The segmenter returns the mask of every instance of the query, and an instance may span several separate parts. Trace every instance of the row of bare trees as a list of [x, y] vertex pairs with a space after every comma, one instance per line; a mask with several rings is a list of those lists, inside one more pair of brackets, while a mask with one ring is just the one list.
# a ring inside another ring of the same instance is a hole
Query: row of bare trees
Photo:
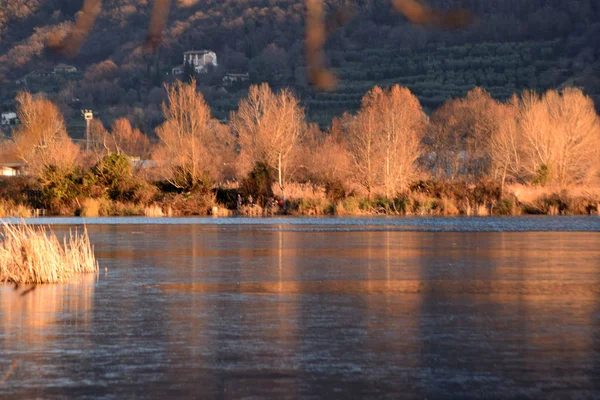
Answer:
[[[337, 185], [347, 191], [361, 192], [370, 198], [376, 194], [391, 198], [402, 192], [415, 178], [433, 175], [439, 179], [473, 181], [492, 178], [504, 184], [506, 180], [564, 186], [600, 180], [600, 121], [591, 99], [577, 89], [549, 91], [542, 95], [529, 91], [504, 102], [496, 101], [483, 89], [475, 88], [463, 98], [450, 100], [430, 116], [426, 115], [417, 99], [408, 89], [397, 85], [386, 89], [376, 87], [366, 94], [358, 111], [335, 119], [326, 133], [307, 121], [299, 100], [287, 88], [275, 93], [267, 84], [251, 87], [248, 96], [240, 101], [238, 111], [231, 114], [229, 124], [223, 124], [212, 117], [207, 103], [193, 81], [189, 84], [178, 82], [167, 87], [167, 101], [163, 105], [164, 121], [155, 131], [160, 142], [151, 148], [148, 139], [125, 119], [116, 120], [109, 133], [99, 123], [93, 126], [93, 151], [99, 154], [119, 153], [143, 157], [151, 155], [156, 162], [162, 178], [178, 188], [188, 190], [211, 181], [243, 178], [259, 163], [272, 168], [281, 196], [285, 197], [286, 185], [293, 180], [318, 182], [326, 186]], [[76, 164], [81, 151], [68, 137], [63, 119], [56, 106], [42, 96], [20, 93], [17, 99], [19, 118], [23, 124], [13, 134], [15, 152], [36, 173], [50, 167], [68, 168]]]
[[489, 148], [495, 176], [500, 175], [503, 183], [507, 177], [527, 182], [548, 183], [563, 186], [576, 183], [586, 183], [598, 178], [600, 163], [600, 123], [592, 100], [577, 89], [565, 89], [561, 93], [551, 90], [541, 96], [533, 92], [526, 92], [520, 97], [514, 96], [508, 103], [497, 105], [499, 125], [490, 137]]

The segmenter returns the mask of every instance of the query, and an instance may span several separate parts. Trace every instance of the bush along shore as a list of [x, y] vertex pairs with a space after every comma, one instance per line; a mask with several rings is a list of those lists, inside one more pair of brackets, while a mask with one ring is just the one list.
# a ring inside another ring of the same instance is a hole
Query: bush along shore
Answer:
[[98, 267], [88, 235], [86, 230], [82, 233], [72, 232], [61, 243], [54, 233], [50, 232], [43, 228], [36, 228], [23, 224], [3, 224], [0, 242], [0, 283], [30, 284], [63, 283], [80, 273], [98, 273]]
[[286, 191], [290, 193], [284, 201], [280, 195], [276, 195], [278, 188], [275, 183], [265, 188], [236, 183], [184, 191], [165, 188], [164, 182], [142, 182], [130, 175], [131, 182], [121, 182], [124, 186], [120, 189], [105, 187], [95, 187], [92, 193], [103, 193], [94, 197], [78, 179], [60, 186], [64, 192], [57, 193], [57, 188], [40, 188], [39, 183], [29, 178], [4, 178], [0, 180], [0, 217], [33, 217], [42, 210], [44, 215], [95, 217], [120, 216], [170, 217], [175, 216], [228, 216], [237, 215], [257, 217], [279, 215], [315, 216], [337, 215], [460, 216], [525, 215], [600, 215], [600, 187], [582, 187], [562, 188], [535, 186], [509, 185], [504, 188], [504, 196], [498, 183], [490, 182], [469, 185], [464, 183], [430, 180], [422, 180], [412, 183], [406, 191], [393, 198], [387, 198], [382, 195], [373, 195], [371, 199], [352, 193], [345, 194], [333, 193], [325, 186], [310, 182], [290, 184]]

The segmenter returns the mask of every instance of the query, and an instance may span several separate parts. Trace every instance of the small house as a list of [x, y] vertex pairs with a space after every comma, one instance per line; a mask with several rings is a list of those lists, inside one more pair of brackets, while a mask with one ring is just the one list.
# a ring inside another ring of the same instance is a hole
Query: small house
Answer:
[[53, 70], [54, 75], [55, 74], [66, 74], [75, 73], [78, 71], [76, 67], [71, 65], [61, 63], [61, 64], [56, 65]]
[[25, 170], [26, 164], [22, 162], [5, 162], [0, 164], [0, 176], [19, 176], [24, 174]]
[[235, 83], [241, 82], [245, 82], [249, 80], [249, 74], [247, 73], [226, 73], [223, 78], [223, 85], [226, 86], [230, 86]]
[[0, 115], [0, 125], [4, 127], [9, 127], [17, 125], [19, 122], [16, 112], [2, 112]]

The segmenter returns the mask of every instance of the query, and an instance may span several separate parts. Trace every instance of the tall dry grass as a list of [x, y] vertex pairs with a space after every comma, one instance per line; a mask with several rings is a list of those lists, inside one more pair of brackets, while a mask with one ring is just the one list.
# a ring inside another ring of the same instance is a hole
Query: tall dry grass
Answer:
[[[287, 184], [285, 189], [286, 199], [326, 199], [327, 197], [325, 188], [323, 186], [311, 183], [299, 183], [291, 182]], [[277, 185], [273, 184], [272, 190], [274, 194], [280, 195], [280, 190]]]
[[155, 204], [147, 205], [144, 209], [144, 213], [146, 217], [164, 217], [165, 215], [162, 209], [159, 205]]
[[99, 199], [86, 198], [82, 203], [80, 215], [83, 217], [98, 217], [100, 214], [101, 203]]
[[561, 215], [571, 215], [600, 214], [600, 187], [596, 186], [582, 185], [565, 187], [551, 186], [535, 186], [513, 185], [507, 188], [513, 195], [518, 202], [525, 213], [536, 214]]
[[42, 228], [36, 229], [23, 223], [13, 225], [4, 223], [0, 248], [0, 282], [11, 282], [29, 284], [54, 283], [62, 283], [67, 281], [75, 275], [81, 273], [94, 273], [98, 271], [98, 265], [93, 252], [93, 247], [90, 243], [87, 231], [84, 229], [83, 233], [71, 232], [61, 243], [54, 233]]
[[28, 218], [32, 216], [32, 210], [24, 205], [17, 203], [13, 201], [2, 199], [0, 202], [0, 217], [2, 218], [7, 217], [11, 217]]

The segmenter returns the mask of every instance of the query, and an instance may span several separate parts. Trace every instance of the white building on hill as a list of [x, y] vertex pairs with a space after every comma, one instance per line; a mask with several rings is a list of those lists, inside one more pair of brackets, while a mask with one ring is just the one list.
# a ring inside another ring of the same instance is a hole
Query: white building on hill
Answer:
[[216, 53], [209, 50], [192, 50], [190, 51], [186, 51], [183, 55], [183, 64], [176, 67], [172, 69], [173, 75], [179, 75], [183, 73], [184, 67], [186, 63], [192, 65], [197, 73], [206, 73], [209, 65], [216, 67], [218, 66]]
[[17, 125], [19, 121], [16, 113], [14, 112], [2, 112], [0, 116], [0, 125], [3, 126], [8, 127], [12, 126]]

